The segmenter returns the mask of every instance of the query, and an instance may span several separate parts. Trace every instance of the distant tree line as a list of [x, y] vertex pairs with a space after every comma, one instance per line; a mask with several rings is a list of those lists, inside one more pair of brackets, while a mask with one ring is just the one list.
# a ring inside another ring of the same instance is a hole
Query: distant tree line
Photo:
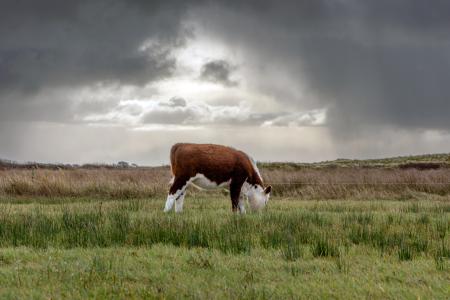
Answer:
[[47, 169], [56, 170], [79, 169], [125, 169], [136, 168], [140, 167], [137, 164], [124, 161], [120, 161], [115, 164], [96, 163], [80, 164], [73, 164], [51, 163], [47, 163], [27, 162], [23, 163], [10, 160], [0, 159], [0, 169]]

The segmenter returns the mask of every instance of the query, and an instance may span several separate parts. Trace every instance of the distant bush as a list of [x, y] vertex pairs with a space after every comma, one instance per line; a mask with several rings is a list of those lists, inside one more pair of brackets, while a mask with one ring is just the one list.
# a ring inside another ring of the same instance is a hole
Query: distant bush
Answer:
[[113, 169], [118, 168], [122, 169], [127, 168], [138, 168], [139, 166], [134, 163], [129, 163], [124, 161], [120, 161], [116, 164], [94, 163], [85, 164], [81, 165], [77, 164], [71, 164], [49, 163], [45, 163], [29, 162], [21, 163], [9, 160], [0, 159], [0, 170], [19, 169], [37, 169], [60, 170], [85, 169]]
[[444, 164], [438, 163], [417, 162], [416, 162], [414, 163], [410, 163], [400, 164], [399, 167], [401, 169], [408, 169], [415, 168], [413, 169], [423, 170], [438, 169], [445, 166]]

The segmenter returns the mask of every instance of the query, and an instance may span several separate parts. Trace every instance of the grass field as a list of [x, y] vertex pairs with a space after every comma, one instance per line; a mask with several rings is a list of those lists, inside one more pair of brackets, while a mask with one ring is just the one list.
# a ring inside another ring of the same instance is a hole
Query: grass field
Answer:
[[[190, 189], [185, 201], [185, 211], [181, 214], [162, 213], [169, 174], [167, 168], [124, 170], [8, 170], [0, 171], [0, 298], [122, 298], [223, 298], [246, 299], [314, 298], [447, 299], [450, 293], [450, 186], [443, 184], [450, 179], [449, 168], [423, 170], [388, 168], [297, 168], [270, 166], [262, 169], [266, 182], [300, 182], [304, 184], [275, 185], [274, 195], [265, 211], [255, 214], [233, 215], [227, 192], [200, 192]], [[435, 186], [422, 183], [443, 183]]]
[[78, 298], [142, 297], [273, 298], [287, 297], [314, 298], [332, 297], [343, 298], [446, 298], [450, 293], [450, 272], [449, 268], [450, 246], [450, 202], [440, 198], [424, 201], [344, 201], [340, 200], [304, 201], [296, 199], [273, 199], [265, 212], [243, 216], [232, 215], [227, 198], [215, 193], [186, 198], [185, 212], [180, 215], [161, 213], [164, 198], [116, 200], [65, 198], [1, 199], [0, 212], [0, 298], [28, 297], [45, 298], [73, 297]]

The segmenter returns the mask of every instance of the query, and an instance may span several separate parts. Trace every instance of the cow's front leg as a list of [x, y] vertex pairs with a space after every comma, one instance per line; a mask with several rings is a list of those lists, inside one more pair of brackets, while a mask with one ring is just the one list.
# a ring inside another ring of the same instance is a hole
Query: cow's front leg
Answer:
[[175, 204], [176, 205], [176, 209], [177, 211], [177, 206], [175, 203], [180, 200], [181, 198], [181, 210], [182, 208], [182, 203], [184, 199], [185, 189], [186, 191], [187, 185], [187, 180], [184, 178], [179, 177], [181, 178], [175, 178], [173, 183], [169, 190], [169, 192], [165, 205], [164, 212], [167, 212], [171, 210], [174, 205]]
[[172, 208], [175, 202], [175, 196], [170, 194], [167, 197], [164, 209], [164, 212], [169, 212]]
[[180, 195], [178, 199], [176, 199], [175, 204], [175, 212], [178, 213], [182, 212], [183, 208], [184, 198], [185, 198], [186, 190], [184, 190], [181, 195]]

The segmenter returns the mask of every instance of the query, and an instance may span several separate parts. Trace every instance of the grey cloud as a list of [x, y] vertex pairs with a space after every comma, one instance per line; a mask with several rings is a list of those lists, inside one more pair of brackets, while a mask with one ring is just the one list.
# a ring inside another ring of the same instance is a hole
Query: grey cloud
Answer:
[[271, 126], [282, 126], [280, 127], [287, 126], [297, 127], [306, 126], [321, 126], [325, 125], [326, 119], [326, 111], [322, 110], [313, 110], [313, 111], [286, 113], [279, 114], [273, 118], [265, 121], [262, 125]]
[[145, 124], [172, 124], [176, 125], [185, 124], [189, 123], [190, 121], [194, 121], [198, 115], [196, 111], [192, 109], [188, 108], [189, 109], [179, 109], [157, 110], [152, 110], [144, 114], [141, 121]]
[[251, 63], [270, 73], [272, 69], [283, 70], [295, 84], [295, 80], [304, 87], [309, 99], [296, 94], [286, 95], [290, 88], [281, 82], [266, 82], [264, 75], [254, 74], [253, 83], [267, 94], [272, 93], [281, 102], [295, 110], [301, 108], [303, 103], [314, 99], [313, 103], [308, 103], [309, 107], [328, 108], [328, 124], [337, 138], [361, 134], [360, 128], [389, 125], [393, 128], [434, 129], [450, 130], [450, 100], [450, 87], [447, 83], [450, 73], [450, 3], [446, 1], [423, 2], [418, 0], [383, 1], [358, 1], [354, 0], [336, 1], [284, 1], [282, 5], [275, 1], [267, 1], [262, 4], [258, 1], [229, 1], [222, 5], [213, 5], [197, 10], [197, 17], [203, 20], [204, 26], [231, 48], [242, 49]]
[[[212, 105], [204, 103], [196, 103], [188, 102], [182, 98], [175, 97], [166, 102], [160, 102], [145, 111], [141, 118], [141, 123], [147, 124], [195, 125], [230, 126], [272, 126], [283, 127], [288, 126], [292, 127], [311, 126], [317, 126], [324, 125], [326, 112], [321, 110], [301, 112], [258, 113], [254, 113], [238, 105], [227, 106], [221, 105]], [[181, 105], [173, 105], [176, 99]], [[124, 107], [121, 107], [121, 111], [124, 112]]]
[[234, 68], [231, 64], [224, 60], [213, 60], [203, 65], [202, 68], [200, 78], [204, 80], [222, 84], [230, 87], [238, 85], [238, 82], [231, 79], [231, 74]]
[[[167, 56], [166, 42], [174, 42], [177, 37], [180, 13], [162, 5], [148, 8], [137, 2], [115, 1], [79, 1], [68, 3], [47, 0], [37, 2], [31, 1], [25, 5], [18, 1], [2, 1], [0, 20], [1, 40], [0, 58], [1, 70], [0, 76], [3, 89], [21, 88], [32, 91], [44, 85], [59, 84], [75, 84], [89, 82], [93, 80], [117, 80], [137, 84], [143, 83], [158, 76], [168, 74], [173, 63]], [[151, 38], [161, 42], [146, 50], [137, 50], [142, 43]], [[169, 12], [174, 14], [169, 23], [165, 19]]]
[[[176, 65], [175, 59], [171, 54], [173, 49], [182, 45], [185, 32], [181, 23], [190, 3], [178, 1], [160, 1], [88, 0], [63, 2], [50, 0], [38, 1], [13, 1], [5, 0], [0, 3], [0, 117], [6, 117], [14, 112], [18, 118], [21, 114], [19, 107], [23, 105], [32, 105], [42, 91], [68, 89], [100, 82], [115, 82], [120, 84], [141, 85], [171, 75]], [[42, 109], [54, 110], [62, 114], [69, 113], [63, 110], [57, 111], [54, 107], [70, 105], [68, 97], [61, 97], [50, 103], [41, 103]], [[31, 114], [21, 116], [30, 120], [34, 119]]]
[[187, 104], [186, 100], [184, 98], [178, 97], [172, 97], [168, 102], [167, 104], [163, 103], [160, 103], [160, 105], [166, 105], [172, 107], [185, 107]]
[[184, 98], [178, 97], [174, 97], [165, 102], [159, 102], [146, 111], [141, 118], [141, 122], [145, 124], [160, 124], [183, 125], [198, 125], [208, 123], [210, 123], [214, 118], [212, 114], [216, 107], [201, 103], [189, 103]]
[[201, 107], [189, 104], [184, 98], [178, 96], [174, 96], [167, 101], [156, 102], [156, 104], [144, 112], [141, 117], [141, 122], [145, 124], [166, 124], [177, 125], [195, 122], [195, 120], [201, 117], [204, 106]]

